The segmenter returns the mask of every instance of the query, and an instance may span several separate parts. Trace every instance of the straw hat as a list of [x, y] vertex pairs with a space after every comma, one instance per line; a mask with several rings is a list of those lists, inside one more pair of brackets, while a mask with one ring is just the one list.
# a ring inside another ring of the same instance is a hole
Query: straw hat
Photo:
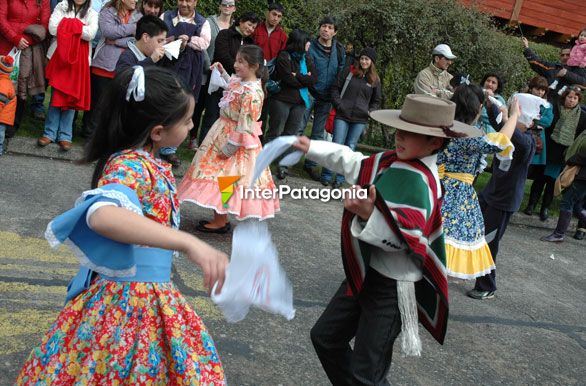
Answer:
[[411, 132], [432, 136], [450, 138], [477, 137], [482, 135], [481, 130], [470, 125], [454, 120], [456, 104], [452, 101], [420, 94], [409, 94], [406, 97], [401, 110], [378, 110], [370, 112], [370, 117], [383, 124], [399, 129]]

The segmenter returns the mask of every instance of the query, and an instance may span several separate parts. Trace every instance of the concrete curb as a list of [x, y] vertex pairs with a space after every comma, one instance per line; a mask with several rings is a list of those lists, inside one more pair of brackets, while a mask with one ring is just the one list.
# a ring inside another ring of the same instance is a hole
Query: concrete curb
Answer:
[[[8, 144], [5, 148], [7, 153], [73, 162], [80, 160], [83, 155], [83, 146], [78, 144], [74, 144], [71, 150], [63, 153], [57, 144], [51, 144], [45, 147], [41, 147], [37, 146], [37, 139], [26, 137], [15, 137], [10, 139]], [[538, 215], [528, 216], [520, 212], [516, 212], [511, 219], [511, 224], [516, 225], [534, 228], [542, 230], [544, 234], [554, 229], [557, 223], [557, 217], [550, 217], [547, 221], [541, 222]], [[308, 179], [305, 175], [298, 176], [294, 175], [289, 177], [285, 182], [293, 187], [299, 187], [304, 185], [314, 187], [322, 187], [321, 183]], [[190, 164], [184, 161], [179, 168], [172, 170], [177, 179], [182, 178]], [[573, 219], [569, 229], [573, 233], [577, 224], [576, 219]]]

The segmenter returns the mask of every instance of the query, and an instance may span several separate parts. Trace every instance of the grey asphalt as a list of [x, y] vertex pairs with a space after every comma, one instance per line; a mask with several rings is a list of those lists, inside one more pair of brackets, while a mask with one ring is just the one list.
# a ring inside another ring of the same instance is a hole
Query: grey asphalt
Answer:
[[[586, 377], [586, 242], [569, 238], [562, 244], [543, 243], [538, 238], [554, 228], [555, 220], [544, 223], [516, 214], [502, 241], [498, 261], [498, 289], [496, 298], [484, 301], [471, 300], [464, 295], [473, 283], [450, 279], [450, 318], [445, 345], [438, 345], [422, 327], [423, 355], [419, 358], [403, 358], [397, 346], [388, 379], [392, 384], [409, 385], [584, 385]], [[314, 353], [308, 332], [344, 277], [340, 256], [339, 223], [342, 211], [342, 202], [299, 201], [284, 199], [280, 213], [269, 224], [283, 266], [293, 285], [296, 316], [292, 321], [254, 309], [243, 322], [232, 324], [225, 322], [214, 307], [198, 306], [209, 303], [201, 289], [199, 271], [182, 256], [175, 261], [174, 279], [183, 293], [195, 302], [194, 306], [214, 336], [230, 385], [325, 385], [329, 384]], [[92, 166], [74, 164], [67, 159], [80, 157], [79, 148], [66, 155], [55, 148], [38, 149], [32, 139], [18, 138], [11, 142], [8, 154], [0, 157], [0, 233], [5, 235], [0, 246], [0, 292], [11, 290], [10, 284], [45, 286], [46, 290], [31, 293], [19, 292], [19, 299], [14, 299], [14, 292], [0, 293], [0, 384], [12, 384], [31, 348], [41, 339], [52, 320], [40, 320], [31, 331], [10, 333], [22, 329], [9, 315], [36, 315], [41, 311], [55, 316], [63, 302], [62, 290], [71, 276], [47, 269], [46, 276], [16, 268], [21, 251], [13, 252], [9, 241], [12, 234], [40, 240], [50, 219], [70, 207], [82, 191], [89, 188]], [[197, 220], [210, 217], [212, 212], [186, 203], [182, 208], [182, 229], [193, 233]], [[197, 235], [216, 247], [229, 252], [231, 244], [229, 235]], [[312, 181], [291, 176], [287, 182], [293, 187], [303, 186], [322, 187]], [[74, 271], [74, 264], [63, 262], [65, 269]]]

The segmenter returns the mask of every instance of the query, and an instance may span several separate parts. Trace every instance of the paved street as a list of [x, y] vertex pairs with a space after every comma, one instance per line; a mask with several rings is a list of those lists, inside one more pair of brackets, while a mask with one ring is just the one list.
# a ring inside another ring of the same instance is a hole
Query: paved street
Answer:
[[[404, 385], [496, 385], [511, 384], [583, 385], [586, 373], [586, 242], [569, 238], [562, 244], [543, 243], [538, 240], [555, 225], [552, 219], [547, 225], [550, 229], [539, 228], [517, 215], [503, 240], [498, 262], [498, 289], [496, 299], [481, 301], [470, 300], [464, 295], [472, 283], [456, 280], [450, 281], [450, 319], [445, 345], [439, 346], [421, 327], [424, 349], [422, 358], [402, 358], [397, 345], [389, 377], [390, 383]], [[229, 325], [203, 291], [200, 272], [183, 256], [175, 260], [173, 280], [203, 319], [215, 338], [230, 385], [328, 385], [327, 381], [309, 340], [309, 330], [344, 277], [340, 254], [339, 228], [342, 206], [341, 202], [299, 201], [287, 199], [282, 202], [282, 212], [269, 224], [282, 262], [293, 284], [296, 316], [292, 321], [256, 310], [240, 323]], [[77, 165], [68, 161], [20, 154], [9, 154], [0, 157], [0, 385], [12, 384], [31, 348], [37, 344], [62, 307], [67, 283], [77, 269], [76, 258], [64, 247], [51, 251], [43, 236], [47, 223], [56, 215], [69, 208], [82, 191], [89, 187], [92, 166]], [[209, 217], [212, 212], [187, 204], [182, 207], [182, 229], [193, 233], [197, 220]], [[203, 239], [226, 252], [230, 252], [231, 238], [225, 235], [201, 235]], [[11, 144], [11, 152], [38, 154], [31, 139]], [[307, 180], [290, 178], [290, 186], [317, 185]], [[41, 155], [56, 156], [49, 150], [43, 149]]]

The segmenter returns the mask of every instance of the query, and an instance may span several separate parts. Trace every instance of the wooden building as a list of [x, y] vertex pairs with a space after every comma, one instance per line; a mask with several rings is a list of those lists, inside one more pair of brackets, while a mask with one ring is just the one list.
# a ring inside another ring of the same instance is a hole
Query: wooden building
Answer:
[[466, 6], [474, 7], [499, 19], [513, 26], [521, 25], [523, 34], [530, 36], [541, 36], [543, 40], [560, 43], [566, 43], [576, 38], [580, 31], [586, 27], [586, 0], [458, 0]]

